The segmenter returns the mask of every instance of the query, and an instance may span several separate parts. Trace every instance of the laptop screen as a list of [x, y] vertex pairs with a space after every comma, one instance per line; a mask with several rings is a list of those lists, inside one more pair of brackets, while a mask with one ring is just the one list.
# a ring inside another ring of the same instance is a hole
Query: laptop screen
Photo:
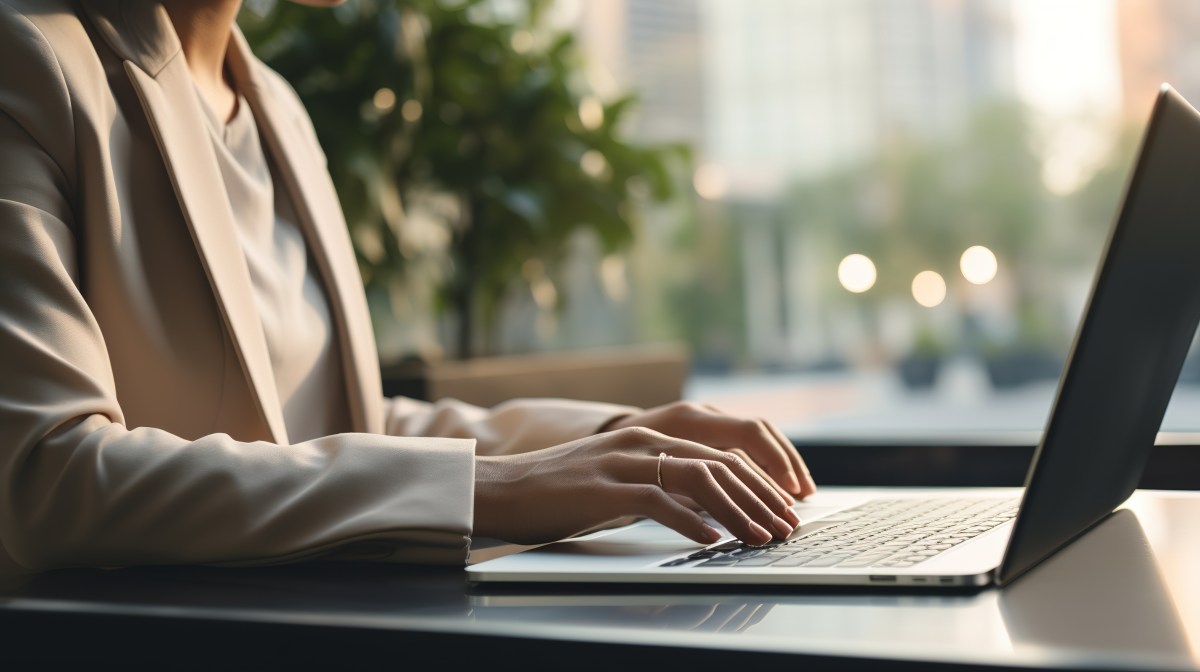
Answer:
[[1112, 228], [1042, 441], [1034, 456], [1021, 509], [998, 576], [1000, 584], [1007, 583], [1088, 529], [1122, 503], [1136, 488], [1200, 319], [1200, 114], [1166, 84], [1159, 93], [1123, 202]]

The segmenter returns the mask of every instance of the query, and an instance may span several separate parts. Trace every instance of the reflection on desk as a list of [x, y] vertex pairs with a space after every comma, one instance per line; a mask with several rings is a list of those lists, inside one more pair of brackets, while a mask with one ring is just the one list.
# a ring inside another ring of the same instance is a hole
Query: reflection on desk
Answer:
[[1190, 658], [1190, 648], [1184, 626], [1135, 512], [1120, 509], [1082, 538], [1042, 564], [1027, 580], [1019, 580], [1000, 593], [1000, 607], [1014, 647], [1090, 649], [1111, 656], [1158, 658], [1163, 665]]
[[[886, 667], [940, 663], [965, 666], [1028, 666], [1056, 668], [1200, 669], [1196, 644], [1200, 623], [1200, 541], [1200, 494], [1178, 492], [1138, 492], [1120, 512], [1004, 590], [990, 589], [972, 593], [870, 592], [866, 590], [631, 586], [468, 586], [461, 570], [334, 564], [254, 569], [175, 568], [61, 572], [35, 577], [0, 593], [0, 627], [6, 632], [4, 652], [47, 654], [33, 642], [52, 632], [55, 642], [90, 636], [113, 640], [112, 652], [153, 646], [172, 651], [182, 647], [219, 658], [227, 640], [262, 649], [267, 657], [289, 652], [310, 662], [326, 658], [348, 665], [403, 645], [404, 656], [445, 655], [449, 645], [461, 664], [485, 663], [499, 655], [521, 655], [528, 661], [550, 656], [581, 654], [580, 666], [592, 669], [667, 656], [683, 665], [687, 656], [708, 664], [747, 662], [750, 654], [769, 660], [798, 655], [806, 670], [869, 662]], [[120, 618], [144, 617], [137, 628]]]

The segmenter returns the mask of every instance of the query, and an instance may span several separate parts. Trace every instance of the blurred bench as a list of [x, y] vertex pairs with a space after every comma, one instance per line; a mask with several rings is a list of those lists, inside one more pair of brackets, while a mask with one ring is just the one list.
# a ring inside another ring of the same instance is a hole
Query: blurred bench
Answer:
[[448, 397], [487, 407], [493, 406], [508, 399], [527, 397], [555, 397], [625, 404], [646, 408], [681, 399], [689, 369], [689, 351], [682, 345], [658, 345], [583, 351], [479, 358], [431, 362], [411, 361], [383, 367], [383, 393], [388, 396], [403, 396], [430, 401]]

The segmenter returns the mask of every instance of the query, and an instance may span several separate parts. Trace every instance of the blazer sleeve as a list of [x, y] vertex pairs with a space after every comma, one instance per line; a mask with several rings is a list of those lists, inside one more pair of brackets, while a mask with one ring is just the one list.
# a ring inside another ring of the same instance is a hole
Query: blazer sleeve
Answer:
[[126, 428], [105, 346], [105, 337], [78, 286], [72, 201], [76, 186], [71, 98], [50, 46], [26, 18], [0, 5], [0, 63], [21, 65], [0, 68], [0, 573], [71, 566], [117, 566], [139, 564], [270, 564], [325, 557], [432, 563], [464, 563], [473, 515], [474, 442], [468, 439], [404, 438], [346, 433], [290, 446], [237, 441], [222, 433], [189, 440], [152, 427]]
[[385, 400], [385, 426], [388, 434], [402, 436], [436, 436], [474, 438], [477, 442], [477, 453], [481, 455], [503, 455], [520, 453], [561, 444], [597, 433], [609, 421], [641, 411], [635, 407], [613, 404], [562, 399], [515, 399], [487, 409], [452, 399], [444, 399], [433, 403], [398, 397]]

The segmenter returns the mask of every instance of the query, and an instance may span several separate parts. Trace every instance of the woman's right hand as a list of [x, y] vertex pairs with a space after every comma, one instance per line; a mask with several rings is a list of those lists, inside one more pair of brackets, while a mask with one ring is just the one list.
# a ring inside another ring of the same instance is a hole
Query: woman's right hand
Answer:
[[631, 428], [598, 434], [550, 448], [516, 455], [476, 458], [474, 534], [520, 543], [532, 544], [556, 541], [628, 516], [649, 517], [700, 543], [713, 543], [721, 537], [697, 512], [679, 502], [690, 500], [743, 542], [757, 546], [790, 535], [801, 522], [783, 495], [738, 455], [642, 428]]

